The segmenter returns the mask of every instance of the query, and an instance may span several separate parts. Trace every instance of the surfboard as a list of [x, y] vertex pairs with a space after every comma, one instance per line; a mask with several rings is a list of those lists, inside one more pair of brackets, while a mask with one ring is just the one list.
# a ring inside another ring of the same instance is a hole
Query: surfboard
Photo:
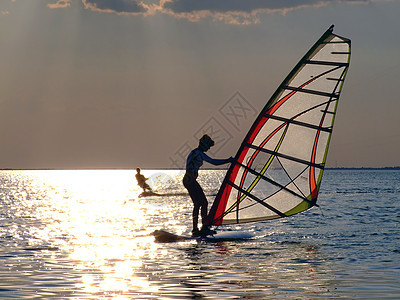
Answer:
[[217, 233], [213, 235], [191, 237], [193, 236], [180, 235], [174, 234], [162, 229], [160, 230], [155, 230], [152, 234], [155, 238], [156, 243], [157, 242], [163, 243], [178, 242], [194, 240], [200, 240], [212, 242], [222, 241], [226, 241], [245, 240], [253, 238], [252, 234], [247, 232], [233, 231], [226, 231]]
[[157, 196], [161, 196], [161, 195], [152, 191], [145, 191], [141, 193], [141, 195], [140, 193], [138, 197], [140, 198], [145, 197]]
[[187, 193], [181, 193], [177, 192], [171, 193], [158, 193], [150, 191], [145, 191], [147, 192], [143, 192], [137, 197], [141, 198], [146, 197], [169, 197], [182, 196], [186, 196], [189, 194]]

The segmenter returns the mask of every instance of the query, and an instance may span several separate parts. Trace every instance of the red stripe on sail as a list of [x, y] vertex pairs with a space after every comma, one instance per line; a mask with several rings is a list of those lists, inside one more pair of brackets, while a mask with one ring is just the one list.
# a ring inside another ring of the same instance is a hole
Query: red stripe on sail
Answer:
[[[208, 225], [221, 225], [223, 220], [224, 215], [228, 201], [230, 195], [232, 190], [232, 186], [229, 184], [225, 184], [223, 191], [217, 195], [218, 201], [218, 206], [213, 205], [208, 216], [206, 223]], [[239, 165], [235, 165], [229, 177], [229, 180], [232, 181], [235, 179], [239, 170]], [[241, 164], [243, 160], [246, 155], [248, 148], [246, 150], [242, 151], [242, 152], [238, 160]]]
[[[310, 184], [311, 200], [317, 199], [318, 194], [318, 190], [317, 181], [315, 175], [315, 167], [311, 165], [310, 170]], [[316, 155], [318, 143], [321, 131], [319, 130], [318, 129], [315, 139], [312, 152], [311, 161], [314, 164], [316, 160]], [[322, 127], [323, 123], [325, 119], [326, 113], [323, 113], [319, 126]], [[324, 111], [327, 111], [327, 107], [326, 110]]]

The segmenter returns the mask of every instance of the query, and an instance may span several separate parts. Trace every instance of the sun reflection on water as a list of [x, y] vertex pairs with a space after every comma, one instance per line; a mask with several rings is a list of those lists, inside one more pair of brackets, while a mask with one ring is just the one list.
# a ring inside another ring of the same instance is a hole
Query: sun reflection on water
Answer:
[[41, 196], [42, 205], [37, 206], [35, 217], [44, 221], [47, 225], [32, 233], [36, 242], [54, 244], [74, 263], [75, 270], [82, 274], [82, 278], [77, 287], [85, 294], [99, 295], [121, 295], [130, 290], [139, 290], [149, 293], [156, 292], [158, 288], [150, 283], [147, 276], [142, 275], [143, 257], [152, 258], [158, 255], [158, 247], [150, 233], [155, 229], [151, 226], [156, 218], [158, 224], [161, 217], [167, 226], [181, 225], [178, 229], [187, 229], [173, 217], [171, 208], [159, 200], [153, 202], [137, 198], [140, 192], [134, 180], [134, 173], [130, 171], [95, 171], [44, 171], [30, 174], [35, 184], [30, 188], [45, 191]]
[[[359, 212], [359, 204], [369, 200], [369, 194], [364, 198], [358, 194], [336, 198], [337, 194], [332, 187], [330, 201], [338, 201], [328, 210], [330, 214], [324, 219], [313, 211], [273, 222], [243, 224], [222, 228], [254, 233], [254, 239], [244, 241], [208, 242], [194, 241], [159, 245], [150, 234], [153, 230], [164, 228], [172, 232], [190, 234], [192, 204], [182, 185], [179, 172], [166, 171], [168, 182], [158, 181], [156, 191], [162, 193], [162, 197], [140, 198], [133, 171], [0, 171], [0, 200], [3, 208], [0, 214], [0, 276], [0, 298], [81, 299], [189, 299], [197, 298], [220, 299], [316, 298], [365, 297], [376, 287], [377, 292], [372, 296], [398, 298], [398, 279], [395, 253], [371, 246], [378, 241], [384, 243], [387, 239], [377, 239], [378, 235], [370, 235], [371, 241], [366, 243], [358, 225], [353, 229], [340, 225], [336, 229], [337, 217], [344, 218], [351, 223]], [[206, 171], [202, 175], [202, 184], [210, 201], [219, 185], [221, 172]], [[348, 198], [356, 204], [347, 215], [337, 208]], [[363, 261], [378, 264], [371, 277], [364, 277], [364, 272], [373, 269], [364, 267]], [[386, 236], [397, 233], [387, 215]], [[393, 195], [389, 194], [388, 208], [393, 210]], [[361, 283], [360, 287], [349, 288], [349, 283]], [[338, 280], [336, 275], [345, 273], [347, 278]], [[342, 180], [337, 175], [336, 186], [341, 186]], [[153, 176], [152, 171], [146, 171], [145, 177]], [[353, 265], [353, 255], [359, 262]], [[367, 252], [358, 254], [359, 248]], [[394, 247], [392, 242], [386, 245]]]

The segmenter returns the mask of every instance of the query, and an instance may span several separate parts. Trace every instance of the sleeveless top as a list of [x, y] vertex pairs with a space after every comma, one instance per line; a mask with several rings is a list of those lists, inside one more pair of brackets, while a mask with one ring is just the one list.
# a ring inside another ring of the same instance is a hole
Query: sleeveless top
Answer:
[[192, 150], [188, 156], [187, 158], [186, 165], [186, 172], [187, 174], [192, 176], [197, 179], [199, 169], [203, 164], [203, 160], [204, 160], [214, 165], [219, 165], [227, 163], [231, 160], [227, 159], [214, 159], [210, 157], [203, 152], [198, 148]]

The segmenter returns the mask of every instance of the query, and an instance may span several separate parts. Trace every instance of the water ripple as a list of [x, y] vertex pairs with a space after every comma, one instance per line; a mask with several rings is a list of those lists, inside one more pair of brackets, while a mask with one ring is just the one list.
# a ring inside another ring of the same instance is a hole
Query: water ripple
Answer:
[[[181, 184], [182, 171], [144, 171], [158, 191], [168, 196], [142, 198], [134, 180], [134, 171], [110, 171], [4, 171], [0, 173], [1, 190], [0, 231], [0, 298], [59, 299], [202, 299], [253, 299], [286, 298], [294, 299], [335, 298], [383, 298], [392, 299], [400, 297], [399, 246], [397, 239], [400, 233], [398, 200], [400, 172], [354, 171], [327, 171], [319, 200], [322, 210], [314, 209], [292, 217], [275, 221], [228, 227], [224, 230], [242, 230], [251, 232], [255, 237], [247, 241], [205, 242], [189, 241], [167, 244], [155, 243], [151, 233], [157, 229], [166, 228], [176, 233], [188, 234], [191, 226], [191, 203]], [[205, 171], [200, 174], [208, 196], [215, 194], [223, 175], [222, 171]]]

